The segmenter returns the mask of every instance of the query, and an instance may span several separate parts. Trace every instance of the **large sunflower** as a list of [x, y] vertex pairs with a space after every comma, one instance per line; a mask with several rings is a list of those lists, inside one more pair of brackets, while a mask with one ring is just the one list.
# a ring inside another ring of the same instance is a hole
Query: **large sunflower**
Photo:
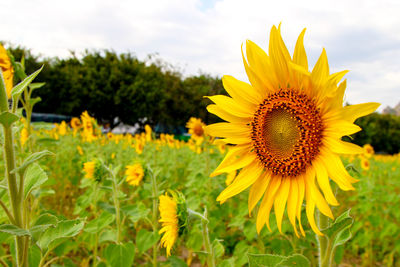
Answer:
[[286, 205], [289, 219], [298, 236], [297, 223], [298, 221], [301, 234], [305, 235], [301, 222], [301, 208], [305, 197], [306, 213], [312, 229], [318, 234], [322, 234], [316, 225], [314, 217], [315, 207], [324, 215], [334, 218], [329, 205], [339, 205], [330, 186], [330, 178], [343, 190], [354, 190], [352, 183], [358, 181], [347, 173], [340, 158], [340, 154], [360, 154], [364, 150], [356, 145], [342, 141], [340, 137], [353, 134], [362, 129], [353, 123], [357, 118], [371, 113], [377, 109], [379, 103], [367, 103], [343, 107], [343, 99], [346, 86], [346, 80], [338, 84], [347, 71], [330, 74], [326, 53], [324, 48], [311, 73], [308, 69], [308, 63], [303, 41], [305, 30], [300, 34], [295, 47], [293, 57], [291, 57], [281, 37], [280, 28], [273, 26], [270, 34], [269, 55], [251, 41], [246, 41], [246, 59], [242, 51], [244, 66], [251, 85], [229, 76], [223, 76], [223, 86], [231, 97], [220, 95], [208, 97], [215, 103], [207, 107], [208, 111], [227, 121], [206, 126], [206, 133], [216, 137], [221, 137], [227, 143], [235, 145], [229, 152], [211, 176], [227, 173], [241, 169], [234, 181], [217, 198], [221, 203], [251, 186], [248, 202], [249, 213], [261, 201], [257, 217], [257, 232], [266, 224], [270, 230], [269, 215], [273, 205], [279, 232]]

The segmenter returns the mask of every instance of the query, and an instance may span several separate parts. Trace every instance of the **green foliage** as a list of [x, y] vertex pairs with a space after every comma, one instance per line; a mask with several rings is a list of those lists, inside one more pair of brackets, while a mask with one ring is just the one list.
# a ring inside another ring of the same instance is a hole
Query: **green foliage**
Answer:
[[352, 134], [352, 139], [347, 138], [346, 140], [353, 142], [359, 145], [370, 144], [373, 146], [376, 152], [383, 152], [391, 154], [400, 153], [400, 116], [389, 114], [382, 114], [374, 113], [367, 116], [360, 118], [355, 121], [355, 124], [359, 125], [363, 130], [353, 135]]

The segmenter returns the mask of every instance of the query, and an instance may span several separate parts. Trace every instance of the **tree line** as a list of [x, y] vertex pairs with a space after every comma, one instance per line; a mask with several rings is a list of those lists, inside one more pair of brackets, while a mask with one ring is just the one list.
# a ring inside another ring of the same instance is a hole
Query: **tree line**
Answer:
[[220, 78], [203, 73], [193, 76], [185, 77], [173, 67], [165, 62], [153, 56], [141, 61], [133, 53], [126, 53], [118, 54], [112, 50], [94, 51], [86, 51], [80, 59], [73, 53], [67, 59], [49, 58], [40, 60], [28, 50], [17, 47], [10, 49], [17, 61], [25, 54], [26, 73], [31, 73], [44, 64], [44, 68], [37, 78], [37, 81], [46, 83], [43, 87], [35, 91], [36, 96], [41, 97], [42, 101], [35, 106], [35, 112], [52, 113], [73, 116], [79, 116], [85, 109], [101, 123], [108, 123], [112, 128], [121, 122], [125, 124], [138, 124], [162, 125], [164, 129], [170, 130], [180, 126], [184, 126], [190, 117], [199, 117], [207, 123], [215, 122], [217, 118], [207, 112], [206, 107], [210, 102], [202, 96], [206, 95], [225, 94]]

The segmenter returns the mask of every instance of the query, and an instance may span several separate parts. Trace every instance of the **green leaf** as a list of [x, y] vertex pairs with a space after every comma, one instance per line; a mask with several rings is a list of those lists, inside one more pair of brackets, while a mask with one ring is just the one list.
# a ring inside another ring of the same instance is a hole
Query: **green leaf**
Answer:
[[115, 217], [114, 215], [107, 212], [103, 212], [99, 217], [89, 222], [85, 227], [84, 231], [92, 234], [100, 232], [103, 229], [109, 225], [114, 221]]
[[34, 164], [30, 165], [26, 171], [24, 185], [24, 192], [25, 200], [31, 192], [33, 189], [38, 188], [44, 183], [48, 180], [48, 177], [44, 170], [41, 168], [39, 164], [33, 163]]
[[249, 267], [309, 267], [310, 263], [308, 259], [302, 255], [298, 254], [294, 254], [290, 256], [286, 256], [266, 254], [246, 254], [248, 255], [249, 263]]
[[57, 217], [48, 213], [47, 213], [40, 215], [36, 220], [32, 227], [29, 230], [32, 236], [32, 239], [36, 241], [37, 240], [38, 240], [41, 234], [45, 232], [48, 228], [57, 226], [58, 221]]
[[6, 111], [0, 114], [0, 125], [1, 123], [4, 127], [8, 127], [12, 125], [12, 123], [13, 123], [19, 120], [19, 117], [11, 112]]
[[350, 216], [350, 209], [349, 209], [336, 218], [334, 222], [330, 227], [323, 230], [322, 233], [328, 237], [331, 241], [332, 243], [332, 247], [334, 248], [347, 242], [352, 236], [350, 229], [354, 221]]
[[34, 267], [38, 267], [41, 259], [41, 252], [39, 247], [35, 245], [31, 246], [30, 246], [29, 250], [28, 259], [29, 265], [27, 266]]
[[0, 226], [0, 232], [2, 232], [17, 236], [30, 236], [30, 235], [29, 231], [26, 230], [14, 225], [8, 224], [3, 224], [1, 225]]
[[55, 155], [54, 153], [47, 150], [42, 150], [44, 151], [36, 152], [28, 156], [24, 161], [22, 165], [18, 167], [11, 171], [12, 173], [21, 172], [19, 171], [24, 172], [29, 165], [38, 160], [46, 156], [51, 156]]
[[44, 65], [42, 65], [42, 67], [38, 70], [33, 73], [27, 77], [13, 88], [11, 92], [13, 100], [15, 101], [21, 94], [25, 89], [41, 71], [43, 69]]
[[231, 259], [226, 259], [222, 261], [219, 263], [218, 263], [217, 267], [235, 267], [235, 264], [234, 259], [236, 258], [229, 258]]
[[104, 257], [109, 265], [109, 266], [128, 267], [132, 266], [135, 254], [135, 247], [130, 241], [129, 243], [121, 244], [111, 244], [106, 248], [104, 253]]
[[37, 97], [29, 99], [29, 103], [30, 103], [32, 107], [37, 103], [41, 101], [42, 99], [40, 97]]
[[66, 220], [58, 223], [56, 227], [47, 229], [42, 235], [39, 239], [37, 243], [40, 248], [42, 252], [53, 249], [67, 239], [75, 236], [80, 233], [84, 225], [84, 222], [77, 220]]
[[170, 265], [172, 267], [187, 267], [188, 265], [181, 259], [175, 256], [170, 256], [167, 261]]
[[41, 82], [39, 83], [31, 83], [29, 86], [31, 89], [32, 90], [38, 89], [42, 87], [46, 84], [45, 82]]
[[222, 257], [225, 251], [225, 248], [224, 247], [219, 240], [215, 239], [212, 244], [212, 247], [214, 254], [216, 258]]
[[150, 248], [158, 241], [159, 237], [158, 233], [150, 232], [144, 229], [141, 229], [137, 234], [136, 239], [136, 243], [138, 250], [142, 253], [146, 251]]
[[140, 202], [140, 203], [134, 205], [130, 205], [124, 206], [121, 208], [122, 212], [125, 213], [132, 222], [135, 223], [141, 219], [143, 219], [149, 214], [150, 210], [144, 204]]

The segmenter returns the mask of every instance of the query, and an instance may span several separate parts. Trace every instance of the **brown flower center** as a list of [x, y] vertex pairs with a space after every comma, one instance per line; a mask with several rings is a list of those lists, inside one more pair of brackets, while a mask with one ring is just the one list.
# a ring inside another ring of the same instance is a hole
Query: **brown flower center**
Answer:
[[253, 147], [259, 159], [264, 166], [273, 173], [285, 177], [289, 176], [294, 177], [304, 172], [308, 166], [319, 152], [319, 148], [321, 144], [323, 125], [320, 113], [315, 104], [307, 95], [299, 93], [293, 90], [282, 90], [268, 96], [260, 105], [255, 113], [251, 124], [252, 128], [252, 135]]
[[201, 136], [202, 136], [204, 132], [203, 128], [201, 124], [196, 124], [193, 129], [193, 131], [195, 135], [200, 137]]

